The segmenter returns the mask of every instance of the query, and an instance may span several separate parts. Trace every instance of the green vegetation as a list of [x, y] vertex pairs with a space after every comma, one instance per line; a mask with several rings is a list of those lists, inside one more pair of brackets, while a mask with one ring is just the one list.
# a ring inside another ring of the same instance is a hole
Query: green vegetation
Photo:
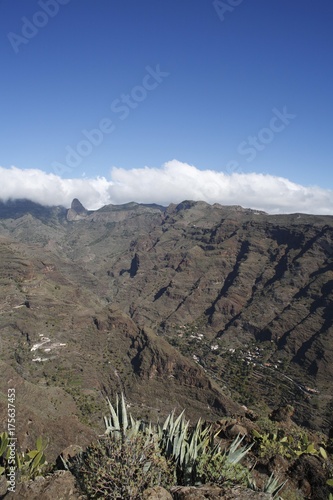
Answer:
[[124, 396], [117, 397], [115, 408], [108, 400], [110, 412], [109, 416], [104, 417], [106, 430], [105, 436], [92, 445], [88, 447], [86, 451], [78, 456], [67, 466], [75, 476], [83, 491], [91, 498], [129, 499], [138, 500], [142, 497], [143, 491], [149, 487], [158, 485], [167, 487], [174, 484], [173, 466], [162, 454], [158, 444], [157, 437], [151, 425], [145, 427], [139, 420], [135, 420], [127, 412]]
[[197, 474], [203, 483], [213, 483], [219, 486], [224, 486], [228, 487], [230, 486], [241, 485], [246, 487], [249, 486], [250, 480], [250, 475], [249, 470], [238, 462], [233, 460], [231, 454], [223, 453], [218, 453], [211, 451], [200, 456], [197, 467]]
[[[168, 416], [162, 428], [158, 425], [157, 430], [159, 445], [164, 455], [173, 461], [178, 484], [189, 485], [202, 484], [207, 481], [208, 477], [214, 478], [219, 484], [223, 481], [224, 477], [236, 477], [241, 467], [239, 463], [251, 448], [251, 446], [239, 448], [242, 438], [236, 438], [230, 446], [229, 452], [222, 451], [219, 445], [215, 443], [215, 437], [210, 426], [204, 426], [200, 420], [199, 420], [194, 428], [189, 429], [189, 421], [185, 420], [183, 411], [175, 420], [173, 413]], [[219, 469], [223, 466], [223, 470]]]
[[40, 437], [38, 437], [36, 443], [36, 449], [28, 450], [25, 452], [20, 452], [16, 450], [14, 446], [11, 445], [12, 441], [7, 432], [0, 433], [0, 475], [9, 475], [13, 469], [13, 466], [19, 472], [22, 480], [32, 479], [43, 472], [47, 464], [45, 456], [45, 450], [48, 444]]
[[76, 477], [82, 489], [90, 498], [129, 499], [138, 500], [142, 498], [143, 491], [149, 487], [159, 485], [167, 487], [173, 485], [173, 476], [171, 467], [157, 449], [152, 438], [140, 433], [120, 440], [109, 438], [101, 439], [94, 444], [87, 448], [86, 452], [79, 456], [71, 466], [71, 471]]
[[[279, 495], [279, 493], [283, 488], [287, 482], [287, 480], [283, 482], [279, 482], [278, 478], [272, 473], [264, 485], [262, 489], [263, 492], [269, 494], [273, 499], [280, 500], [278, 499], [283, 500]], [[262, 491], [256, 486], [256, 482], [252, 480], [252, 482], [251, 487], [256, 491]]]
[[264, 433], [262, 434], [255, 430], [253, 430], [253, 434], [257, 447], [258, 453], [261, 458], [269, 460], [277, 455], [290, 459], [306, 454], [321, 456], [325, 460], [328, 458], [326, 450], [323, 446], [316, 447], [314, 443], [309, 441], [308, 434], [304, 432], [298, 433], [291, 433], [287, 435], [281, 429], [273, 433]]
[[[168, 415], [163, 425], [142, 422], [133, 418], [127, 411], [124, 395], [117, 397], [115, 407], [108, 399], [110, 414], [104, 418], [106, 428], [104, 437], [99, 440], [66, 464], [67, 468], [75, 475], [83, 491], [91, 498], [107, 498], [140, 499], [145, 488], [158, 485], [169, 487], [174, 484], [181, 485], [198, 485], [210, 482], [227, 487], [237, 485], [248, 486], [256, 489], [255, 483], [251, 478], [249, 469], [240, 463], [249, 452], [253, 445], [241, 446], [243, 439], [237, 436], [227, 449], [222, 449], [210, 425], [206, 426], [199, 420], [192, 429], [183, 412], [177, 417], [172, 413]], [[284, 486], [272, 474], [265, 487], [267, 491], [276, 494]]]
[[[132, 500], [140, 500], [146, 488], [160, 486], [169, 489], [173, 486], [199, 486], [205, 484], [213, 484], [224, 488], [241, 487], [268, 493], [274, 500], [299, 500], [303, 498], [302, 493], [293, 486], [292, 481], [285, 487], [288, 479], [281, 480], [266, 466], [267, 478], [259, 478], [259, 487], [256, 482], [257, 476], [252, 472], [258, 461], [262, 468], [279, 456], [284, 458], [289, 465], [296, 462], [303, 455], [315, 455], [320, 459], [318, 463], [324, 475], [326, 484], [325, 494], [329, 495], [330, 489], [333, 485], [332, 474], [332, 463], [325, 445], [319, 439], [312, 441], [309, 434], [296, 427], [289, 429], [289, 433], [276, 422], [270, 427], [270, 432], [252, 430], [253, 440], [252, 444], [244, 444], [246, 438], [238, 436], [231, 441], [221, 440], [221, 430], [200, 420], [192, 427], [182, 411], [177, 417], [173, 411], [166, 418], [163, 424], [148, 422], [133, 418], [127, 409], [127, 405], [123, 394], [116, 398], [115, 405], [107, 398], [109, 414], [104, 417], [105, 431], [100, 438], [74, 457], [63, 461], [64, 467], [73, 474], [82, 493], [93, 499], [102, 498]], [[9, 476], [14, 466], [17, 479], [28, 480], [54, 471], [54, 468], [46, 467], [45, 452], [47, 444], [42, 438], [37, 438], [35, 450], [28, 450], [24, 453], [11, 449], [11, 439], [4, 431], [0, 436], [0, 474]]]

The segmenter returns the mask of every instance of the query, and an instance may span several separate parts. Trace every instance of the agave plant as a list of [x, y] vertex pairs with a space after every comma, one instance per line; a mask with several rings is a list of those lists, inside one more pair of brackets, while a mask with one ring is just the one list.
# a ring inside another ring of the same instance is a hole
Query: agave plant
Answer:
[[240, 462], [247, 454], [251, 449], [254, 443], [250, 445], [239, 448], [239, 447], [243, 441], [245, 436], [242, 436], [242, 438], [239, 434], [230, 445], [228, 452], [226, 454], [226, 459], [228, 463], [232, 464], [236, 464]]
[[283, 500], [279, 495], [279, 493], [285, 485], [287, 482], [287, 480], [280, 482], [278, 478], [276, 477], [274, 473], [272, 473], [269, 477], [265, 484], [263, 486], [261, 490], [258, 488], [254, 479], [249, 480], [249, 487], [255, 491], [262, 491], [265, 493], [270, 494], [273, 499], [274, 500]]
[[107, 400], [110, 412], [109, 416], [104, 416], [105, 428], [106, 426], [105, 434], [111, 436], [117, 440], [120, 439], [124, 440], [127, 437], [136, 436], [138, 432], [143, 431], [144, 425], [142, 421], [138, 420], [134, 420], [132, 416], [128, 414], [125, 400], [123, 392], [120, 398], [116, 395], [116, 404], [114, 408], [108, 397]]
[[271, 475], [264, 486], [263, 491], [266, 493], [270, 494], [273, 498], [273, 499], [277, 499], [281, 498], [278, 494], [287, 482], [287, 479], [283, 482], [279, 482], [279, 479], [272, 473]]
[[216, 469], [222, 466], [228, 469], [228, 473], [232, 476], [232, 472], [253, 446], [240, 446], [243, 441], [241, 437], [237, 436], [227, 451], [222, 451], [219, 444], [215, 442], [217, 436], [212, 432], [212, 426], [205, 426], [200, 418], [194, 427], [190, 428], [190, 421], [185, 419], [184, 410], [176, 418], [174, 411], [168, 415], [163, 425], [144, 424], [139, 420], [135, 420], [127, 411], [124, 395], [121, 393], [120, 399], [117, 394], [115, 406], [107, 399], [110, 412], [109, 416], [104, 416], [105, 428], [105, 435], [111, 437], [117, 441], [121, 440], [123, 442], [139, 435], [145, 435], [147, 441], [153, 442], [167, 460], [174, 464], [178, 484], [188, 485], [195, 484], [200, 484], [206, 473], [205, 465], [209, 462], [214, 465], [210, 468], [209, 473], [211, 477], [221, 477], [221, 482], [224, 476], [219, 473]]
[[178, 480], [185, 484], [191, 484], [194, 482], [197, 460], [200, 454], [204, 453], [208, 446], [211, 439], [210, 435], [211, 431], [211, 427], [203, 428], [200, 418], [193, 430], [189, 430], [189, 422], [184, 419], [184, 411], [175, 419], [174, 412], [169, 414], [162, 427], [158, 426], [157, 429], [159, 445], [163, 453], [167, 459], [172, 459], [176, 465]]
[[[158, 426], [159, 441], [163, 454], [169, 459], [173, 460], [176, 466], [176, 470], [178, 482], [185, 485], [194, 484], [200, 484], [206, 475], [216, 478], [220, 477], [223, 482], [223, 475], [215, 469], [219, 468], [223, 465], [227, 469], [235, 468], [248, 452], [253, 445], [240, 447], [243, 438], [237, 436], [230, 446], [228, 450], [222, 452], [220, 445], [214, 442], [217, 436], [212, 431], [212, 426], [204, 426], [200, 418], [194, 428], [190, 429], [189, 422], [185, 420], [183, 411], [175, 420], [174, 413], [169, 414], [162, 428]], [[207, 467], [208, 462], [211, 464]]]

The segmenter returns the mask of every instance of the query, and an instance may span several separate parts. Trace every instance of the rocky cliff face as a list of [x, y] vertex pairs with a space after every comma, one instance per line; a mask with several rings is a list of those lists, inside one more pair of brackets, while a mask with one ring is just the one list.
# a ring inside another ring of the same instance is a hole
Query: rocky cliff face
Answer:
[[79, 220], [85, 218], [88, 214], [88, 212], [84, 207], [79, 200], [75, 198], [72, 202], [71, 207], [68, 211], [67, 214], [67, 219], [68, 221], [72, 221]]
[[[187, 201], [167, 208], [132, 203], [121, 206], [108, 206], [90, 213], [76, 200], [67, 214], [60, 207], [46, 208], [26, 202], [0, 205], [0, 305], [1, 361], [25, 380], [39, 388], [55, 387], [73, 401], [73, 415], [90, 425], [105, 409], [101, 392], [124, 390], [130, 399], [155, 417], [172, 409], [187, 407], [194, 418], [206, 412], [208, 416], [243, 411], [229, 396], [249, 405], [266, 402], [271, 408], [282, 402], [296, 405], [295, 417], [299, 422], [325, 429], [332, 425], [332, 398], [331, 394], [333, 343], [333, 217], [297, 214], [276, 216], [241, 208]], [[59, 403], [61, 396], [59, 391], [54, 397]]]

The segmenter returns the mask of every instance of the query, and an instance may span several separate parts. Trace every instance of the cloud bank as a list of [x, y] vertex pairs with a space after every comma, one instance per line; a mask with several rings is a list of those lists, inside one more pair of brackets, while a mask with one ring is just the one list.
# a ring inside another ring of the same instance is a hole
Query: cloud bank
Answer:
[[112, 168], [109, 180], [104, 177], [63, 179], [59, 176], [36, 169], [20, 169], [16, 167], [6, 168], [0, 167], [0, 200], [26, 198], [44, 205], [62, 205], [68, 208], [73, 198], [78, 198], [89, 209], [96, 209], [107, 204], [120, 204], [132, 201], [165, 205], [172, 203], [178, 203], [186, 199], [198, 200], [225, 205], [239, 205], [272, 213], [293, 213], [298, 212], [318, 214], [333, 214], [333, 191], [314, 186], [306, 187], [292, 182], [285, 178], [270, 175], [253, 173], [236, 173], [228, 174], [211, 170], [200, 170], [194, 166], [174, 160], [164, 164], [161, 168], [147, 167], [135, 169]]

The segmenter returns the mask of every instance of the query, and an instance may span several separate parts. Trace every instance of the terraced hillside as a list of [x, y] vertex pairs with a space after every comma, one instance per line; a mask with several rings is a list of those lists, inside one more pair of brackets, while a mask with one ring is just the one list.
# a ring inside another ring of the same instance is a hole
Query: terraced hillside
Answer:
[[[205, 409], [209, 415], [246, 411], [231, 400], [255, 408], [273, 408], [282, 403], [291, 403], [296, 407], [295, 421], [327, 431], [333, 424], [331, 383], [333, 375], [333, 217], [298, 214], [275, 216], [238, 207], [229, 207], [189, 201], [167, 207], [141, 205], [133, 203], [121, 206], [107, 206], [93, 212], [86, 211], [75, 201], [68, 213], [60, 207], [45, 208], [22, 201], [0, 206], [0, 248], [1, 304], [0, 309], [1, 359], [23, 379], [46, 391], [51, 387], [66, 393], [73, 403], [73, 413], [82, 425], [90, 423], [103, 404], [101, 390], [112, 391], [121, 388], [156, 416], [175, 407], [189, 406], [194, 417]], [[31, 351], [43, 338], [50, 341]]]

